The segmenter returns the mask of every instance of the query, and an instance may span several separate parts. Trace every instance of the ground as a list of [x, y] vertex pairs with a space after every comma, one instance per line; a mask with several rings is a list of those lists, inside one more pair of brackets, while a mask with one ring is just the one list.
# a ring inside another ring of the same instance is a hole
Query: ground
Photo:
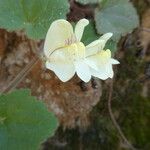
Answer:
[[[52, 149], [57, 150], [61, 149], [68, 150], [118, 150], [129, 149], [129, 145], [123, 141], [112, 121], [108, 109], [108, 101], [110, 93], [110, 87], [112, 80], [100, 81], [94, 78], [87, 84], [83, 83], [76, 75], [73, 79], [66, 83], [62, 83], [54, 74], [53, 72], [46, 70], [43, 63], [35, 56], [39, 53], [38, 49], [42, 47], [44, 41], [37, 41], [29, 40], [22, 31], [16, 32], [8, 32], [0, 28], [0, 61], [1, 65], [0, 74], [0, 87], [1, 91], [8, 91], [16, 86], [18, 88], [30, 88], [33, 95], [37, 96], [40, 100], [44, 100], [49, 110], [53, 111], [58, 117], [60, 122], [60, 126], [55, 135], [43, 144], [43, 149], [46, 150]], [[115, 118], [120, 128], [125, 136], [135, 148], [143, 150], [150, 150], [150, 145], [148, 140], [150, 137], [150, 131], [148, 127], [149, 122], [148, 118], [150, 114], [149, 108], [150, 92], [150, 35], [150, 6], [149, 1], [133, 0], [134, 4], [138, 11], [140, 18], [140, 27], [134, 30], [133, 33], [129, 34], [121, 39], [118, 45], [118, 50], [114, 56], [120, 61], [120, 65], [114, 68], [115, 70], [115, 76], [113, 80], [113, 86], [111, 100], [112, 105], [111, 107]], [[71, 1], [71, 10], [68, 16], [68, 21], [76, 21], [84, 17], [89, 18], [93, 18], [93, 7], [87, 5], [86, 7], [78, 4]], [[16, 76], [22, 80], [21, 83], [15, 82], [12, 87], [8, 88], [7, 87]], [[22, 71], [26, 65], [32, 66], [26, 77], [23, 76], [27, 70]]]

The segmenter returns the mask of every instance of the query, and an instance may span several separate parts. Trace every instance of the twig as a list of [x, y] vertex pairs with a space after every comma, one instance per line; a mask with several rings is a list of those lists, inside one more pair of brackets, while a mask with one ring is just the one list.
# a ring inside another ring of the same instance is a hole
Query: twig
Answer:
[[132, 146], [132, 145], [125, 136], [121, 129], [114, 116], [112, 111], [111, 104], [113, 89], [113, 80], [111, 80], [109, 93], [108, 104], [108, 108], [111, 119], [113, 123], [120, 135], [123, 140], [128, 146], [131, 150], [138, 150]]
[[38, 57], [34, 57], [31, 62], [27, 65], [26, 65], [24, 69], [20, 70], [22, 71], [18, 73], [20, 74], [16, 74], [18, 75], [7, 85], [7, 87], [1, 90], [0, 93], [4, 93], [12, 91], [24, 78], [31, 70], [34, 65], [38, 62], [39, 58]]
[[[0, 93], [4, 93], [9, 92], [16, 88], [17, 85], [22, 81], [23, 81], [23, 80], [26, 76], [32, 69], [35, 64], [40, 60], [40, 56], [34, 56], [34, 57], [29, 64], [26, 65], [25, 68], [22, 69], [16, 76], [4, 89], [0, 89]], [[30, 48], [33, 53], [35, 50], [38, 50], [42, 48], [37, 48], [37, 47], [33, 41], [29, 41]], [[37, 51], [38, 53], [41, 51]]]

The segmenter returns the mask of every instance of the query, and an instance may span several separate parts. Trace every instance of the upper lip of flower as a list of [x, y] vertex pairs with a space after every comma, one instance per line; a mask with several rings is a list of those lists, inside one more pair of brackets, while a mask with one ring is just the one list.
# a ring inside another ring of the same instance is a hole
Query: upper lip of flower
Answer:
[[45, 56], [49, 57], [53, 52], [54, 51], [58, 50], [63, 47], [67, 45], [70, 45], [74, 43], [80, 42], [85, 26], [89, 24], [89, 21], [87, 19], [83, 19], [79, 20], [77, 24], [76, 25], [74, 32], [72, 26], [68, 21], [61, 19], [58, 20], [54, 21], [51, 25], [47, 33], [45, 42], [44, 47], [44, 52]]

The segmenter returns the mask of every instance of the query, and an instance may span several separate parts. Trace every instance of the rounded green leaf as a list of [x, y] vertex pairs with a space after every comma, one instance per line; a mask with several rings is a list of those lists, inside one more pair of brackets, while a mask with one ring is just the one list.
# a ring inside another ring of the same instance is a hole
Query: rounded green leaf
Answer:
[[29, 38], [37, 39], [41, 39], [45, 37], [47, 31], [50, 25], [54, 20], [59, 19], [66, 18], [66, 15], [69, 11], [69, 5], [68, 0], [0, 0], [0, 27], [9, 30], [17, 30], [24, 29], [26, 32]]
[[113, 39], [116, 41], [118, 41], [122, 35], [124, 35], [130, 32], [139, 25], [139, 21], [136, 10], [135, 9], [131, 3], [127, 0], [107, 0], [103, 3], [100, 4], [102, 4], [101, 8], [103, 9], [96, 9], [95, 14], [96, 27], [98, 32], [98, 33], [103, 34], [108, 32], [112, 32], [114, 34]]
[[18, 90], [8, 94], [4, 95], [0, 95], [0, 150], [36, 150], [38, 149], [41, 142], [42, 142], [49, 137], [53, 135], [58, 125], [58, 122], [56, 118], [53, 113], [48, 112], [45, 105], [41, 102], [36, 100], [36, 98], [31, 96], [28, 90]]

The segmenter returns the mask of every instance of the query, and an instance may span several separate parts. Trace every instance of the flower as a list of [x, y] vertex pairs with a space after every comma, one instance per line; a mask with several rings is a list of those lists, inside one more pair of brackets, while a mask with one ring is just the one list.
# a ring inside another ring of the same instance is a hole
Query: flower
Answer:
[[111, 51], [109, 49], [105, 50], [104, 49], [106, 42], [110, 39], [113, 34], [111, 33], [107, 33], [102, 36], [101, 36], [99, 40], [93, 42], [87, 46], [86, 47], [86, 62], [89, 66], [90, 67], [90, 71], [92, 75], [93, 76], [97, 77], [103, 80], [106, 80], [108, 78], [113, 78], [114, 73], [113, 70], [112, 65], [117, 64], [119, 64], [119, 61], [115, 60], [116, 59], [111, 58]]
[[44, 53], [46, 57], [46, 68], [50, 69], [50, 70], [54, 71], [58, 78], [64, 82], [67, 81], [73, 77], [75, 73], [76, 72], [79, 77], [84, 81], [87, 82], [91, 79], [91, 75], [89, 67], [86, 63], [85, 60], [85, 48], [84, 43], [80, 42], [84, 29], [85, 26], [90, 22], [86, 19], [81, 19], [77, 24], [75, 28], [75, 30], [73, 33], [73, 28], [69, 22], [65, 20], [61, 19], [53, 22], [50, 27], [46, 36], [45, 44], [44, 45]]
[[119, 64], [119, 61], [115, 60], [116, 59], [111, 58], [111, 52], [108, 48], [107, 50], [101, 50], [95, 54], [88, 57], [87, 58], [86, 63], [87, 61], [87, 63], [90, 67], [90, 71], [92, 75], [99, 78], [103, 80], [106, 80], [108, 78], [113, 78], [114, 73], [112, 67], [113, 64]]
[[103, 49], [107, 41], [112, 35], [112, 33], [107, 33], [105, 34], [97, 40], [86, 46], [81, 42], [81, 40], [85, 26], [86, 26], [90, 23], [87, 19], [82, 19], [77, 22], [74, 32], [72, 26], [68, 21], [61, 19], [54, 21], [51, 25], [47, 33], [44, 45], [44, 52], [46, 59], [46, 68], [52, 70], [58, 77], [61, 81], [65, 82], [69, 80], [73, 77], [75, 73], [85, 82], [88, 82], [91, 78], [92, 75], [101, 79], [106, 79], [113, 76], [112, 64], [116, 64], [119, 62], [118, 61], [111, 58], [111, 54], [110, 50], [108, 50], [104, 51]]

